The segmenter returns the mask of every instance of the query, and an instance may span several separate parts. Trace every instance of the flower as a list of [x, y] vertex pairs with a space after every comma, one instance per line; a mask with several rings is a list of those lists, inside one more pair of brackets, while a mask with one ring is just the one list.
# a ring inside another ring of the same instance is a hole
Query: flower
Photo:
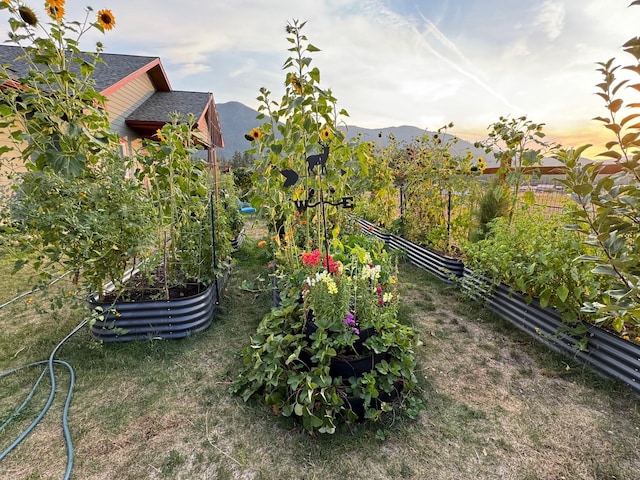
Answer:
[[249, 133], [249, 137], [250, 136], [252, 140], [257, 140], [261, 138], [262, 134], [259, 128], [255, 127], [257, 128], [253, 128]]
[[264, 240], [262, 240], [258, 242], [257, 246], [259, 247], [263, 247], [267, 245], [267, 242]]
[[326, 140], [330, 139], [332, 136], [333, 135], [331, 131], [328, 127], [325, 127], [322, 131], [321, 129], [320, 135], [321, 139]]
[[46, 7], [47, 14], [53, 19], [59, 21], [63, 19], [65, 11], [63, 7], [62, 6], [58, 6], [47, 4]]
[[103, 9], [98, 11], [97, 18], [99, 24], [103, 29], [107, 30], [111, 30], [115, 25], [115, 18], [111, 11], [107, 9]]
[[156, 134], [157, 138], [161, 141], [166, 141], [166, 140], [162, 133], [161, 129], [157, 129]]
[[46, 6], [48, 6], [58, 8], [63, 8], [65, 4], [65, 0], [46, 0]]
[[36, 15], [32, 9], [27, 6], [22, 5], [18, 8], [18, 12], [22, 20], [27, 24], [33, 27], [38, 24], [38, 19]]

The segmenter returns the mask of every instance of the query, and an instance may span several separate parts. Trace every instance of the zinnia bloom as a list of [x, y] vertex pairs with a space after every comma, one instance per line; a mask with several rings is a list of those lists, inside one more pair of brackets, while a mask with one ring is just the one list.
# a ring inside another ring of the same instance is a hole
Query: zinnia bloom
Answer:
[[115, 18], [111, 11], [107, 9], [103, 9], [98, 11], [98, 15], [97, 16], [98, 22], [103, 29], [107, 30], [111, 30], [115, 25]]
[[254, 128], [250, 131], [249, 135], [252, 139], [257, 140], [261, 138], [262, 134], [259, 128]]
[[36, 15], [30, 7], [26, 6], [21, 6], [17, 9], [22, 20], [27, 24], [34, 27], [38, 24], [38, 19]]

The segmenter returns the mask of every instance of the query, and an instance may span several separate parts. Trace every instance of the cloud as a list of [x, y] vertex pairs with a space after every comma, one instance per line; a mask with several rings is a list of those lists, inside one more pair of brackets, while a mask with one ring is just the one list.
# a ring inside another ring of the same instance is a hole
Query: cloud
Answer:
[[541, 28], [544, 32], [548, 40], [554, 40], [562, 34], [564, 26], [565, 14], [565, 8], [563, 4], [557, 1], [551, 0], [545, 0], [541, 7], [535, 20], [534, 25]]

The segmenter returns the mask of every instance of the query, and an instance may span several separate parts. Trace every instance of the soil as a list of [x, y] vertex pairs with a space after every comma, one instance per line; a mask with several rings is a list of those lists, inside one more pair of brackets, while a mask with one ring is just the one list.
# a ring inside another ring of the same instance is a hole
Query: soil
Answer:
[[207, 287], [201, 283], [191, 281], [179, 275], [171, 281], [171, 285], [165, 290], [165, 270], [159, 265], [153, 272], [149, 273], [138, 272], [127, 281], [125, 291], [112, 292], [104, 295], [102, 301], [106, 302], [123, 301], [129, 301], [133, 302], [166, 299], [177, 299], [192, 296], [197, 294]]

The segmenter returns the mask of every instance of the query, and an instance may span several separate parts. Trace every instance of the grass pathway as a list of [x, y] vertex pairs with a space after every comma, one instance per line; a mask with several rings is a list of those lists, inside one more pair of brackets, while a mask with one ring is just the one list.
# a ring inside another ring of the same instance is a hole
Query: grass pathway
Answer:
[[[411, 265], [400, 265], [401, 319], [417, 328], [423, 343], [417, 352], [421, 395], [428, 406], [416, 421], [387, 418], [388, 439], [376, 441], [375, 430], [362, 425], [348, 434], [311, 438], [291, 420], [275, 416], [260, 403], [245, 403], [227, 390], [241, 363], [239, 353], [272, 303], [269, 290], [246, 291], [239, 287], [244, 279], [266, 278], [268, 257], [255, 243], [265, 232], [255, 225], [250, 228], [225, 291], [219, 315], [209, 330], [180, 341], [155, 341], [103, 346], [92, 344], [85, 331], [65, 345], [59, 356], [74, 365], [78, 379], [70, 419], [76, 454], [73, 478], [86, 480], [105, 479], [324, 479], [503, 479], [640, 480], [640, 401], [625, 387], [598, 377], [572, 359], [550, 352], [449, 287]], [[34, 298], [44, 312], [38, 316], [26, 302], [0, 311], [0, 371], [46, 357], [55, 344], [80, 321], [83, 310], [49, 312], [46, 303]], [[59, 423], [63, 400], [60, 395], [45, 420], [28, 439], [0, 465], [0, 479], [59, 479], [64, 471], [64, 448]], [[38, 372], [28, 372], [0, 381], [0, 420], [23, 400]], [[0, 435], [0, 448], [4, 448], [37, 411], [35, 407]], [[36, 396], [36, 405], [42, 405], [45, 394]]]

